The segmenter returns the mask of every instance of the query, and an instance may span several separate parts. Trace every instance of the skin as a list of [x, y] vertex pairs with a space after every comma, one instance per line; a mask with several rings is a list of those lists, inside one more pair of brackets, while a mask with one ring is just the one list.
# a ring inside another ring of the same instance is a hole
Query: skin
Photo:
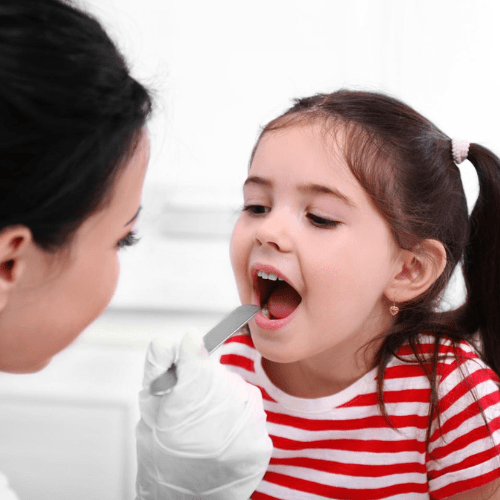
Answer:
[[54, 253], [45, 252], [34, 243], [29, 229], [23, 226], [10, 227], [0, 233], [0, 371], [13, 372], [35, 372], [47, 365], [53, 356], [67, 346], [95, 319], [104, 311], [114, 294], [119, 274], [119, 249], [127, 242], [126, 238], [133, 228], [140, 208], [143, 184], [149, 157], [149, 139], [145, 130], [137, 147], [124, 169], [119, 175], [112, 190], [110, 203], [82, 223], [69, 245]]
[[[394, 278], [404, 270], [404, 256], [393, 238], [389, 225], [376, 209], [368, 195], [353, 176], [339, 155], [330, 153], [317, 126], [297, 126], [268, 134], [262, 138], [254, 157], [244, 189], [244, 209], [235, 227], [231, 244], [231, 257], [241, 302], [256, 303], [251, 275], [252, 265], [270, 265], [283, 273], [303, 298], [290, 323], [276, 331], [264, 330], [255, 319], [250, 324], [253, 341], [264, 358], [263, 365], [274, 383], [290, 394], [302, 397], [317, 397], [341, 391], [369, 370], [370, 353], [360, 349], [386, 329], [392, 320], [388, 310], [394, 295]], [[323, 186], [340, 195], [316, 191], [302, 191], [299, 186], [311, 184]]]
[[[276, 330], [264, 329], [257, 318], [249, 323], [252, 338], [262, 357], [263, 368], [275, 385], [295, 397], [316, 398], [340, 392], [370, 370], [377, 342], [370, 343], [385, 331], [393, 320], [388, 310], [393, 300], [408, 301], [427, 290], [446, 266], [446, 254], [442, 244], [434, 240], [427, 240], [411, 251], [401, 249], [395, 241], [389, 226], [343, 161], [337, 142], [326, 143], [319, 127], [314, 124], [292, 127], [266, 134], [260, 141], [252, 162], [244, 188], [244, 208], [236, 224], [231, 241], [231, 259], [241, 303], [260, 304], [255, 292], [252, 270], [266, 264], [279, 271], [301, 295], [302, 300], [288, 323]], [[487, 485], [453, 497], [452, 500], [500, 499], [498, 480]], [[310, 190], [304, 191], [300, 186], [314, 184], [326, 187], [336, 194]]]

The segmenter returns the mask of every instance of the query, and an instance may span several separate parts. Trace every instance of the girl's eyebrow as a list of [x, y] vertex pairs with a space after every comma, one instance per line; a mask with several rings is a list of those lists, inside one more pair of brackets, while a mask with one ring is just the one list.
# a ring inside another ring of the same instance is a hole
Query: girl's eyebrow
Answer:
[[[299, 184], [297, 188], [301, 193], [322, 194], [326, 194], [336, 198], [345, 204], [352, 208], [357, 208], [356, 204], [352, 200], [335, 188], [313, 183]], [[264, 178], [256, 176], [252, 176], [247, 178], [244, 184], [244, 187], [250, 184], [254, 184], [266, 187], [272, 187], [272, 182]]]
[[352, 200], [335, 188], [317, 184], [313, 183], [309, 183], [307, 184], [302, 184], [298, 186], [298, 190], [304, 193], [321, 194], [325, 194], [333, 196], [352, 208], [357, 208], [356, 204]]
[[125, 227], [129, 225], [136, 220], [139, 215], [140, 212], [142, 208], [140, 205], [136, 213], [135, 214], [124, 226]]
[[255, 176], [249, 176], [245, 181], [243, 187], [244, 187], [250, 184], [254, 184], [263, 186], [267, 187], [271, 187], [272, 185], [271, 181], [268, 180], [261, 177]]

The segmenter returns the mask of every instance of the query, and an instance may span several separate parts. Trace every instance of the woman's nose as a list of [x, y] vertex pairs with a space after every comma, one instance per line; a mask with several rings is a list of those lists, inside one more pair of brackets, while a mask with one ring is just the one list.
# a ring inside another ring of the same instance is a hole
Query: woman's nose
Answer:
[[286, 214], [278, 211], [272, 212], [272, 211], [261, 219], [261, 221], [255, 233], [255, 239], [258, 244], [263, 245], [268, 245], [280, 251], [286, 252], [291, 250], [292, 246], [292, 237], [293, 231], [291, 227], [290, 214]]

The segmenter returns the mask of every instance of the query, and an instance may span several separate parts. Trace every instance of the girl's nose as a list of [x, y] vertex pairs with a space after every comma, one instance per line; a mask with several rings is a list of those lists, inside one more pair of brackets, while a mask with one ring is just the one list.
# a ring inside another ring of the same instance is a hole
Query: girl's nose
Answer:
[[256, 243], [260, 245], [267, 245], [283, 252], [287, 252], [291, 250], [292, 246], [292, 236], [293, 232], [290, 226], [289, 216], [278, 212], [274, 213], [271, 212], [262, 219], [256, 231], [255, 236]]

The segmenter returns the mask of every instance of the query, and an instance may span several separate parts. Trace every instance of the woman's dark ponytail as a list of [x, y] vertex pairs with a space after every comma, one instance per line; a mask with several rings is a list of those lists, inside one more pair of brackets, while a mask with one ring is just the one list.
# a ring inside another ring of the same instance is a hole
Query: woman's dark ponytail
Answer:
[[482, 349], [485, 361], [494, 369], [496, 373], [500, 375], [500, 159], [484, 147], [471, 143], [468, 158], [476, 169], [479, 181], [479, 196], [470, 218], [470, 233], [464, 256], [463, 271], [467, 293], [465, 304], [459, 309], [457, 320], [460, 327], [470, 334], [480, 331], [482, 342]]

